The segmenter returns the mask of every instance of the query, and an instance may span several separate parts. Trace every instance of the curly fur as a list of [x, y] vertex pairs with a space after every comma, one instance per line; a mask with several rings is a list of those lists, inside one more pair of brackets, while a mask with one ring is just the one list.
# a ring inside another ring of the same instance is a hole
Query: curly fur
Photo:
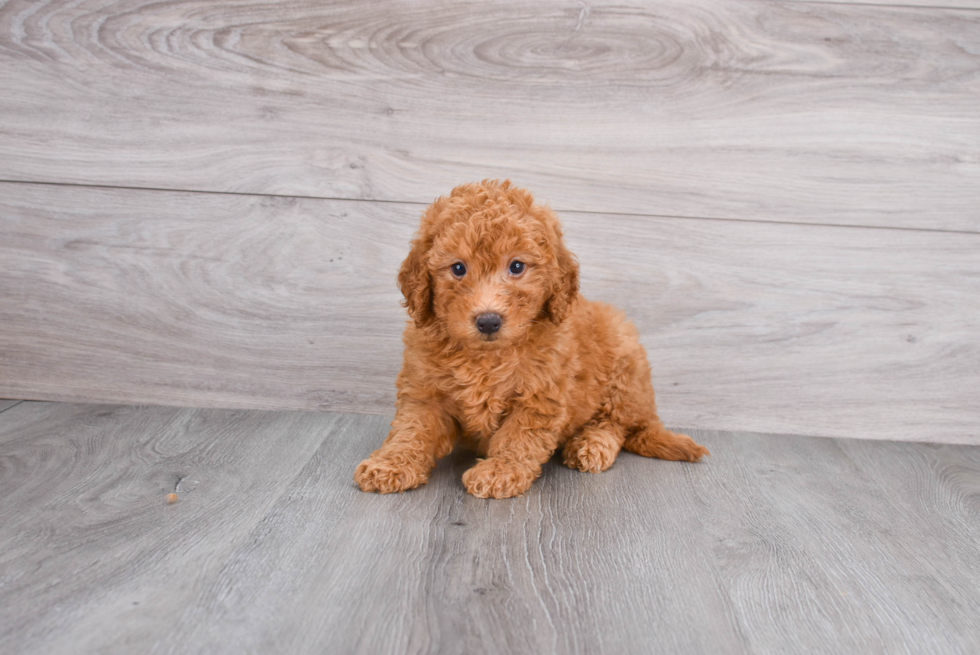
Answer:
[[[649, 365], [637, 331], [617, 309], [580, 297], [578, 262], [564, 245], [561, 225], [551, 209], [535, 203], [530, 193], [507, 182], [486, 181], [460, 186], [428, 207], [397, 279], [411, 319], [404, 334], [404, 364], [397, 381], [396, 415], [385, 443], [357, 467], [354, 478], [362, 490], [384, 493], [405, 491], [426, 483], [437, 460], [451, 452], [456, 443], [467, 442], [484, 457], [462, 476], [467, 492], [482, 498], [505, 498], [523, 494], [540, 474], [542, 466], [560, 446], [566, 466], [595, 474], [611, 467], [621, 448], [644, 456], [693, 462], [710, 453], [687, 436], [668, 431], [657, 416]], [[484, 336], [476, 327], [475, 317], [484, 312], [497, 312], [503, 319], [499, 333]], [[509, 265], [517, 259], [527, 265], [519, 277], [509, 273]], [[465, 263], [467, 274], [459, 279], [450, 270], [455, 262]]]

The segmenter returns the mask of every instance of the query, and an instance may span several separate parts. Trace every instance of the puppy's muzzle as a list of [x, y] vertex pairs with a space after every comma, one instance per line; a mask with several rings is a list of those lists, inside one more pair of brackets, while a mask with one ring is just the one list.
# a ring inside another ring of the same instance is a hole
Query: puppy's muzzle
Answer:
[[488, 312], [476, 317], [475, 321], [478, 331], [485, 335], [492, 335], [499, 331], [502, 324], [502, 318], [498, 313]]

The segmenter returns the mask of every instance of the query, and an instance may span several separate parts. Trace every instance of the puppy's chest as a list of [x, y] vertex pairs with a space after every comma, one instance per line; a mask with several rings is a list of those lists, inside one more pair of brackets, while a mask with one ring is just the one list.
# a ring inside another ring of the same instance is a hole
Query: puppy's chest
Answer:
[[449, 398], [451, 405], [451, 412], [460, 423], [465, 434], [478, 439], [492, 435], [499, 427], [511, 409], [518, 396], [519, 380], [514, 376], [509, 377], [479, 376], [470, 377], [454, 375], [449, 385]]

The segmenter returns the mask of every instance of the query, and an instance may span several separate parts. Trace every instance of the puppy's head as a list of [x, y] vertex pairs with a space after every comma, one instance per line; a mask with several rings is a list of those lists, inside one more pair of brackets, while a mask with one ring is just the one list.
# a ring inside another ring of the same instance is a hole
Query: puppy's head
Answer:
[[560, 222], [549, 208], [534, 204], [534, 198], [525, 190], [510, 186], [510, 182], [486, 181], [457, 187], [448, 197], [440, 198], [424, 212], [421, 228], [412, 243], [411, 252], [403, 264], [398, 279], [409, 312], [418, 327], [438, 325], [456, 342], [483, 349], [514, 343], [526, 338], [533, 326], [548, 322], [557, 326], [565, 319], [578, 293], [578, 264], [563, 242]]

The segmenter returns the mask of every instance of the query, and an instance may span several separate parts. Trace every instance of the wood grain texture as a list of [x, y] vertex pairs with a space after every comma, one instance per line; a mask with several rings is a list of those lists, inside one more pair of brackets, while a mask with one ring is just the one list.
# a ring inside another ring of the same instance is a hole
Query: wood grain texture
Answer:
[[[4, 184], [0, 212], [0, 394], [8, 397], [235, 407], [390, 412], [394, 403], [394, 378], [401, 364], [401, 333], [406, 317], [394, 279], [422, 207], [413, 205]], [[980, 350], [975, 331], [980, 319], [980, 235], [567, 213], [562, 216], [570, 246], [580, 259], [584, 295], [622, 307], [640, 329], [649, 352], [662, 413], [673, 424], [714, 428], [980, 444], [976, 391], [980, 386]]]
[[[217, 576], [318, 448], [326, 431], [339, 436], [350, 419], [337, 415], [282, 414], [237, 411], [205, 412], [167, 408], [142, 408], [25, 403], [0, 415], [0, 491], [4, 499], [0, 532], [1, 607], [0, 612], [0, 649], [4, 652], [133, 652], [128, 644], [168, 640], [168, 626], [186, 600], [184, 595]], [[367, 416], [358, 422], [363, 435], [382, 419]], [[352, 451], [343, 457], [345, 442], [341, 439], [333, 444], [345, 463], [356, 456]], [[165, 496], [177, 489], [179, 500], [170, 506]]]
[[401, 361], [400, 333], [407, 319], [394, 278], [422, 209], [410, 206], [229, 195], [160, 193], [45, 186], [4, 185], [0, 201], [0, 262], [0, 395], [35, 399], [116, 400], [135, 403], [388, 412], [394, 405], [394, 378]]
[[[0, 394], [20, 398], [385, 413], [394, 407], [394, 379], [401, 364], [401, 333], [406, 317], [394, 279], [422, 207], [413, 205], [4, 184], [0, 206], [0, 358]], [[564, 213], [568, 245], [580, 257], [584, 295], [622, 307], [640, 329], [649, 352], [662, 413], [673, 424], [801, 434], [980, 443], [976, 392], [980, 387], [980, 348], [975, 335], [980, 315], [980, 235]]]
[[[594, 653], [976, 652], [980, 634], [974, 619], [980, 606], [980, 530], [975, 519], [980, 489], [980, 451], [977, 447], [845, 440], [708, 431], [695, 433], [714, 453], [704, 464], [678, 464], [623, 454], [611, 470], [599, 475], [577, 473], [551, 461], [527, 496], [505, 501], [482, 501], [466, 495], [459, 478], [474, 457], [460, 452], [443, 461], [426, 487], [393, 497], [363, 494], [351, 483], [351, 470], [385, 435], [385, 417], [24, 403], [0, 415], [0, 486], [7, 500], [0, 507], [0, 647], [4, 652], [199, 653], [283, 652]], [[163, 502], [178, 475], [185, 479], [177, 504]]]
[[[698, 432], [712, 452], [711, 470], [692, 479], [702, 524], [724, 576], [738, 620], [754, 652], [972, 652], [979, 636], [974, 618], [980, 610], [980, 596], [974, 593], [976, 566], [966, 572], [957, 561], [938, 557], [936, 526], [957, 525], [943, 534], [950, 542], [945, 549], [968, 553], [975, 564], [979, 552], [977, 525], [964, 526], [960, 513], [947, 511], [932, 520], [906, 514], [906, 505], [922, 501], [913, 494], [943, 494], [952, 480], [945, 470], [931, 470], [918, 486], [896, 494], [891, 486], [880, 487], [879, 465], [897, 477], [908, 476], [905, 459], [940, 451], [961, 462], [960, 480], [975, 488], [980, 481], [980, 451], [974, 448], [875, 442], [879, 449], [863, 449], [868, 456], [857, 462], [846, 453], [862, 446], [851, 440], [817, 439], [782, 439], [744, 432], [718, 441]], [[868, 635], [875, 635], [875, 646], [868, 645]], [[911, 645], [929, 634], [926, 644]]]
[[975, 10], [980, 9], [980, 2], [976, 0], [783, 0], [785, 1], [812, 4], [833, 4], [856, 5], [921, 8], [925, 7], [967, 9]]
[[322, 2], [89, 0], [83, 2], [16, 0], [0, 5], [0, 88], [18, 90], [0, 95], [0, 179], [425, 202], [459, 182], [490, 177], [512, 177], [561, 209], [667, 215], [978, 231], [980, 156], [980, 13], [974, 11], [779, 2], [688, 0], [683, 2], [579, 3], [565, 1], [329, 3]]

